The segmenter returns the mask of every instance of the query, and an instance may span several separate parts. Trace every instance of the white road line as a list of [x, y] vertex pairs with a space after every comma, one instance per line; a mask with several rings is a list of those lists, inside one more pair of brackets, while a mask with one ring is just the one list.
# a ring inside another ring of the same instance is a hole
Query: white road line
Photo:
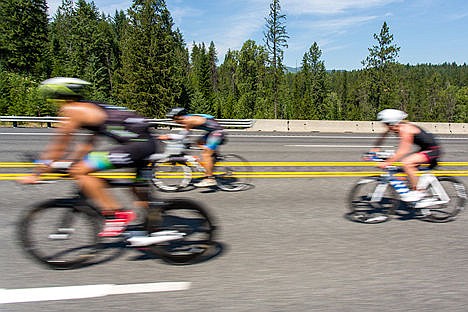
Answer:
[[[369, 136], [355, 136], [351, 134], [347, 135], [348, 136], [342, 135], [343, 136], [337, 135], [259, 135], [251, 134], [253, 135], [245, 134], [247, 135], [237, 134], [229, 134], [228, 132], [228, 136], [232, 137], [255, 138], [306, 138], [329, 139], [373, 139], [382, 134], [378, 133], [375, 134], [369, 133]], [[439, 140], [468, 140], [468, 137], [440, 137], [439, 134], [436, 134]], [[394, 140], [398, 139], [398, 137], [387, 137], [386, 139]]]
[[[231, 137], [248, 138], [306, 138], [329, 139], [371, 139], [381, 134], [378, 133], [374, 134], [369, 132], [369, 136], [353, 136], [352, 134], [346, 135], [267, 135], [245, 134], [227, 134]], [[25, 133], [19, 132], [0, 132], [0, 135], [13, 135], [36, 136], [45, 136], [58, 135], [54, 132], [44, 133], [29, 132]], [[441, 140], [468, 140], [468, 137], [441, 137], [437, 137]], [[82, 135], [87, 136], [92, 134], [86, 133], [78, 133], [74, 135]], [[399, 139], [396, 137], [389, 137], [386, 139]], [[198, 136], [196, 135], [190, 135], [193, 136]]]
[[[292, 144], [290, 145], [285, 145], [283, 146], [290, 147], [325, 147], [330, 148], [328, 147], [339, 148], [372, 148], [376, 146], [370, 145], [372, 146], [358, 145], [332, 145], [312, 144]], [[394, 148], [394, 146], [382, 146], [380, 147], [387, 148]]]
[[106, 296], [113, 295], [129, 294], [155, 292], [162, 292], [186, 290], [190, 288], [191, 282], [162, 282], [158, 283], [130, 284], [123, 285], [107, 284], [73, 286], [38, 288], [12, 289], [0, 289], [0, 304], [32, 302], [43, 301], [80, 299]]

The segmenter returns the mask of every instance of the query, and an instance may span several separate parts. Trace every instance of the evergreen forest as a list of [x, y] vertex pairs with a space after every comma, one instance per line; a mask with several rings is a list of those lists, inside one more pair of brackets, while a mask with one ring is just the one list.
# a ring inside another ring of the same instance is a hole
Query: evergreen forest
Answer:
[[163, 118], [170, 107], [183, 106], [193, 113], [207, 113], [219, 118], [350, 120], [374, 120], [377, 112], [385, 108], [396, 108], [406, 111], [412, 121], [468, 122], [468, 64], [399, 64], [398, 59], [399, 50], [404, 48], [396, 45], [389, 26], [386, 22], [370, 36], [375, 44], [367, 48], [369, 53], [359, 70], [327, 70], [322, 59], [322, 51], [311, 35], [310, 48], [304, 52], [300, 67], [291, 72], [283, 63], [283, 54], [288, 48], [287, 16], [282, 13], [280, 0], [272, 0], [269, 6], [269, 14], [265, 16], [264, 39], [261, 43], [247, 39], [239, 50], [228, 50], [223, 60], [219, 60], [214, 42], [185, 42], [183, 35], [174, 22], [164, 0], [133, 0], [131, 7], [124, 11], [116, 11], [113, 16], [103, 14], [93, 2], [84, 0], [64, 0], [52, 17], [47, 16], [47, 0], [0, 0], [0, 115], [37, 116], [55, 115], [58, 109], [53, 103], [40, 97], [36, 90], [41, 80], [58, 76], [81, 78], [92, 83], [89, 93], [90, 99], [129, 107], [150, 118]]

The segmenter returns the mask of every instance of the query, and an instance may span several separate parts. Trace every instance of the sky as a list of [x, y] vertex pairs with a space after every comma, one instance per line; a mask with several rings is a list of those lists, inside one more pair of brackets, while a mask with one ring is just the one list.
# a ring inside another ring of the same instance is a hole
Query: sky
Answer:
[[[369, 48], [378, 43], [372, 35], [380, 33], [383, 23], [387, 22], [395, 44], [400, 47], [398, 62], [413, 65], [426, 63], [439, 64], [446, 62], [459, 64], [468, 63], [468, 0], [281, 0], [281, 12], [286, 15], [286, 30], [289, 36], [288, 46], [285, 50], [283, 63], [290, 67], [300, 67], [303, 56], [316, 41], [319, 46], [325, 66], [329, 70], [353, 70], [362, 68], [362, 62], [369, 54]], [[225, 53], [229, 50], [240, 50], [244, 42], [250, 39], [256, 41], [258, 45], [264, 45], [265, 19], [268, 15], [271, 0], [166, 0], [167, 7], [171, 13], [176, 27], [180, 29], [189, 48], [193, 42], [209, 44], [212, 40], [217, 48], [219, 63], [223, 62]], [[132, 0], [93, 0], [99, 10], [111, 15], [117, 10], [126, 10], [131, 6]], [[47, 0], [51, 18], [62, 0]]]

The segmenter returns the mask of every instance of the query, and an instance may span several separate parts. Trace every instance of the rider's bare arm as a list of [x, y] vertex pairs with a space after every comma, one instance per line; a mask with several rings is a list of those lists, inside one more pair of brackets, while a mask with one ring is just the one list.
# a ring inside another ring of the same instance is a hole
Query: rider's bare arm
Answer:
[[374, 148], [371, 149], [371, 152], [376, 152], [380, 150], [380, 147], [389, 133], [390, 133], [390, 131], [389, 129], [381, 135], [374, 144]]
[[74, 149], [73, 153], [67, 157], [71, 160], [79, 160], [81, 159], [90, 152], [94, 149], [95, 144], [97, 137], [97, 135], [90, 135], [86, 140], [86, 141], [78, 143]]
[[198, 116], [190, 116], [188, 117], [183, 119], [182, 124], [183, 124], [185, 129], [188, 130], [190, 130], [198, 126], [200, 126], [204, 124], [206, 120], [204, 117]]
[[398, 148], [393, 156], [385, 161], [389, 163], [394, 162], [395, 162], [401, 159], [406, 155], [411, 152], [413, 144], [414, 138], [414, 131], [413, 127], [409, 124], [401, 124], [399, 130], [399, 134], [400, 140]]
[[[105, 112], [101, 109], [89, 103], [81, 102], [71, 102], [71, 103], [63, 105], [58, 116], [65, 117], [64, 121], [60, 123], [59, 127], [56, 130], [56, 134], [41, 156], [41, 159], [54, 161], [62, 158], [69, 148], [73, 137], [73, 134], [84, 125], [99, 125], [106, 117]], [[94, 142], [94, 138], [89, 140], [83, 145], [79, 146], [79, 150], [75, 150], [75, 154], [81, 154], [89, 150], [91, 146]]]

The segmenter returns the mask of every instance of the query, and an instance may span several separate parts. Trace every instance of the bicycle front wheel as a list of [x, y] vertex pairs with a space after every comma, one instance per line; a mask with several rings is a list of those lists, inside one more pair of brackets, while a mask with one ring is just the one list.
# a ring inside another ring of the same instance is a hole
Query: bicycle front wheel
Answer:
[[392, 188], [379, 177], [370, 177], [361, 179], [360, 179], [352, 189], [348, 197], [350, 211], [346, 215], [351, 221], [366, 223], [379, 223], [387, 221], [394, 212], [398, 206], [398, 201]]
[[224, 155], [219, 155], [217, 156], [213, 174], [216, 179], [219, 188], [225, 191], [241, 191], [246, 189], [250, 186], [251, 174], [251, 169], [250, 165], [248, 161], [242, 157], [234, 154], [228, 154]]
[[69, 200], [51, 200], [40, 205], [27, 212], [20, 222], [19, 227], [20, 241], [24, 250], [37, 261], [54, 269], [73, 269], [83, 265], [95, 256], [98, 249], [99, 240], [98, 235], [102, 222], [100, 214], [91, 208], [86, 206], [76, 206]]
[[421, 220], [433, 222], [446, 222], [454, 220], [456, 217], [464, 208], [467, 196], [464, 184], [453, 177], [437, 177], [437, 178], [448, 197], [448, 201], [440, 196], [440, 191], [436, 189], [431, 185], [428, 190], [431, 196], [420, 201], [424, 206], [427, 201], [428, 206], [432, 200], [433, 204], [421, 209], [426, 209], [430, 212]]
[[155, 210], [159, 216], [150, 221], [149, 228], [150, 232], [168, 231], [182, 235], [180, 239], [149, 246], [149, 249], [163, 260], [172, 264], [192, 264], [208, 257], [215, 251], [216, 247], [214, 240], [215, 225], [213, 223], [213, 219], [201, 205], [194, 201], [186, 199], [172, 199], [166, 202], [161, 203], [156, 207], [150, 208]]
[[192, 179], [192, 171], [190, 167], [185, 164], [178, 163], [174, 162], [165, 162], [161, 163], [155, 163], [153, 169], [153, 174], [152, 183], [159, 189], [163, 191], [172, 192], [180, 190], [188, 186]]

